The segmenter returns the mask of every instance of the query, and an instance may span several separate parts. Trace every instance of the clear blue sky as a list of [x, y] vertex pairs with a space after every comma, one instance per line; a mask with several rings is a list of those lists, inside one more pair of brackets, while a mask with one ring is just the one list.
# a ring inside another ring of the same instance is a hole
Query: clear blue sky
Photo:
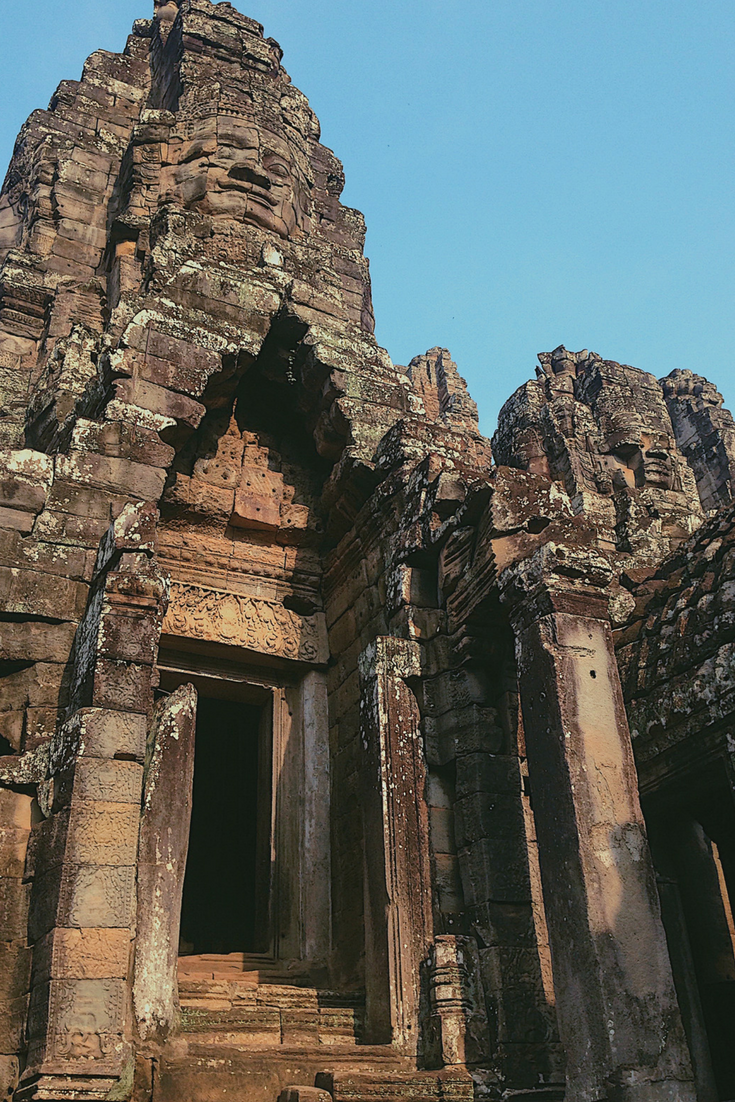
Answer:
[[[238, 8], [261, 21], [285, 49], [284, 64], [321, 119], [323, 139], [343, 159], [348, 180], [343, 200], [366, 213], [379, 339], [399, 364], [437, 344], [449, 347], [479, 404], [483, 429], [492, 433], [499, 407], [516, 386], [534, 374], [535, 354], [563, 343], [576, 350], [583, 347], [662, 375], [684, 366], [709, 376], [735, 407], [734, 324], [735, 256], [733, 123], [735, 119], [735, 6], [728, 0], [371, 0], [236, 0]], [[59, 79], [79, 77], [84, 57], [95, 48], [121, 49], [133, 19], [150, 15], [149, 0], [36, 0], [14, 5], [0, 40], [0, 158], [6, 165], [18, 126], [35, 106], [45, 106]]]

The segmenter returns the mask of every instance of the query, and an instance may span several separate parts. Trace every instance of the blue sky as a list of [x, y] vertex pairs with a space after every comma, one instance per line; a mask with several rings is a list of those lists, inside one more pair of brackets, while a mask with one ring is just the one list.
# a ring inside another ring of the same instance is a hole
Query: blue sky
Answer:
[[[366, 213], [379, 341], [399, 364], [437, 344], [449, 347], [479, 405], [484, 432], [493, 432], [499, 407], [515, 387], [534, 374], [535, 354], [563, 343], [662, 374], [684, 366], [711, 377], [735, 408], [734, 322], [735, 254], [733, 122], [735, 118], [735, 7], [727, 0], [421, 0], [238, 0], [236, 7], [261, 21], [285, 49], [284, 64], [321, 119], [323, 139], [344, 161], [348, 184], [342, 199]], [[46, 104], [59, 79], [79, 77], [84, 57], [95, 48], [121, 49], [133, 19], [150, 15], [148, 0], [32, 0], [13, 7], [0, 42], [0, 159], [6, 166], [15, 134], [30, 110]]]

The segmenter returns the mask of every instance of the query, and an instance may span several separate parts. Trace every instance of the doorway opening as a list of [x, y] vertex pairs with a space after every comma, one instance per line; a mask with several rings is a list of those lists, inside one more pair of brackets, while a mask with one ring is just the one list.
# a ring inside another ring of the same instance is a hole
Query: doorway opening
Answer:
[[264, 953], [269, 951], [270, 933], [271, 738], [268, 708], [237, 700], [217, 699], [200, 695], [197, 710], [194, 774], [190, 838], [182, 901], [180, 955], [247, 953]]
[[733, 917], [735, 874], [735, 809], [728, 775], [715, 762], [688, 776], [686, 786], [674, 786], [646, 798], [644, 807], [658, 881], [664, 927], [667, 937], [674, 981], [690, 1050], [700, 1102], [720, 1102], [735, 1097], [735, 1054], [731, 1040], [735, 1027], [735, 925]]

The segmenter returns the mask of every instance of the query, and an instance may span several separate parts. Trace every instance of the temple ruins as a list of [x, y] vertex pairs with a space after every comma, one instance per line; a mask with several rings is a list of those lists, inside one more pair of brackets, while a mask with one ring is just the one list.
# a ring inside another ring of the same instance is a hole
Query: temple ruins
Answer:
[[479, 433], [476, 407], [447, 349], [436, 347], [398, 367], [375, 341], [363, 215], [340, 204], [344, 174], [304, 96], [290, 83], [277, 42], [227, 2], [157, 0], [153, 18], [137, 20], [121, 54], [97, 51], [21, 129], [0, 200], [0, 1100], [70, 1102], [724, 1102], [735, 1098], [735, 799], [735, 424], [714, 385], [684, 364], [662, 379], [585, 350], [541, 353], [535, 376], [506, 401], [492, 443]]

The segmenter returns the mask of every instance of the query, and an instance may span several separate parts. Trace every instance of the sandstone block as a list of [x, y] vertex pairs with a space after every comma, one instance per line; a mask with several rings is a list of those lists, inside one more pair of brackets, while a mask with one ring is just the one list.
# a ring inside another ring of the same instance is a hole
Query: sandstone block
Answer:
[[52, 979], [125, 979], [128, 971], [131, 940], [130, 930], [122, 928], [58, 928], [49, 932], [34, 948], [34, 983], [42, 983]]
[[171, 446], [162, 442], [154, 430], [122, 421], [106, 421], [102, 422], [79, 419], [75, 427], [72, 439], [72, 448], [76, 450], [97, 452], [108, 457], [128, 459], [155, 467], [168, 468], [176, 452]]
[[0, 736], [8, 741], [13, 751], [17, 752], [22, 748], [26, 714], [26, 708], [20, 705], [14, 709], [6, 712], [0, 712]]
[[101, 538], [109, 526], [109, 518], [77, 516], [66, 512], [52, 512], [46, 509], [38, 518], [36, 531], [40, 538], [61, 546], [71, 546], [83, 549], [97, 549]]
[[94, 676], [93, 697], [92, 702], [95, 707], [106, 708], [118, 708], [137, 713], [149, 713], [152, 706], [152, 698], [151, 671], [150, 667], [130, 662], [100, 658], [96, 665]]
[[243, 469], [240, 484], [235, 494], [235, 503], [231, 522], [233, 526], [267, 530], [277, 530], [281, 520], [281, 506], [283, 499], [283, 475], [261, 467], [250, 466]]
[[97, 645], [97, 653], [99, 657], [147, 664], [152, 665], [156, 657], [160, 633], [160, 627], [155, 618], [155, 610], [137, 610], [133, 608], [127, 609], [116, 602], [114, 606], [105, 608], [101, 619]]
[[279, 1096], [279, 1102], [332, 1102], [332, 1095], [326, 1091], [313, 1087], [306, 1086], [302, 1087], [298, 1086], [292, 1086], [284, 1089]]
[[504, 794], [508, 795], [520, 793], [520, 771], [517, 757], [484, 753], [472, 753], [463, 755], [457, 759], [457, 773], [456, 788], [458, 797], [481, 792]]
[[[103, 1058], [106, 1049], [116, 1046], [117, 1039], [122, 1032], [124, 1021], [124, 981], [117, 979], [53, 979], [46, 983], [35, 985], [31, 995], [28, 1019], [29, 1037], [40, 1038], [48, 1033], [50, 1055], [74, 1057], [88, 1061]], [[69, 1051], [69, 1034], [74, 1036], [74, 1050]]]
[[63, 663], [67, 661], [74, 636], [75, 628], [73, 624], [50, 624], [28, 621], [16, 623], [10, 622], [4, 624], [0, 638], [0, 661], [43, 661], [57, 663]]
[[468, 846], [482, 838], [505, 839], [509, 856], [521, 845], [525, 848], [525, 836], [522, 806], [517, 794], [511, 795], [501, 795], [492, 793], [469, 797], [455, 802], [455, 826], [457, 843], [460, 848]]
[[27, 995], [15, 998], [8, 1002], [0, 1002], [0, 1035], [3, 1039], [3, 1047], [8, 1048], [12, 1052], [20, 1052], [29, 1002]]
[[52, 255], [67, 259], [84, 266], [94, 269], [99, 263], [102, 251], [98, 248], [81, 241], [58, 235], [52, 248]]
[[193, 478], [177, 473], [173, 482], [167, 487], [164, 497], [165, 504], [174, 509], [219, 520], [226, 524], [231, 516], [234, 502], [234, 489], [216, 486], [199, 478]]
[[53, 480], [53, 460], [43, 453], [27, 449], [21, 450], [4, 450], [0, 452], [0, 505], [37, 514], [42, 509]]
[[477, 927], [486, 946], [503, 945], [533, 948], [535, 943], [535, 933], [532, 906], [530, 900], [525, 903], [498, 903], [490, 901], [478, 905], [475, 910]]
[[[0, 564], [20, 569], [27, 569], [35, 573], [55, 575], [51, 584], [56, 584], [56, 577], [63, 577], [74, 581], [87, 580], [86, 566], [88, 557], [83, 550], [71, 547], [63, 546], [34, 537], [22, 537], [19, 533], [0, 530]], [[45, 510], [38, 519], [37, 524], [47, 515]]]
[[133, 920], [135, 901], [135, 869], [131, 866], [76, 866], [68, 865], [45, 873], [34, 887], [28, 926], [30, 936], [35, 942], [55, 926], [89, 928], [129, 928]]
[[494, 947], [480, 951], [480, 968], [486, 990], [502, 991], [503, 1011], [500, 1040], [507, 1043], [543, 1043], [552, 1039], [555, 1031], [553, 1008], [548, 1007], [543, 991], [537, 956], [534, 949], [510, 947]]
[[44, 707], [30, 707], [25, 710], [25, 730], [23, 744], [23, 749], [30, 751], [49, 741], [55, 732], [57, 723], [57, 709], [51, 705]]
[[142, 762], [145, 754], [147, 723], [144, 715], [96, 707], [81, 710], [74, 715], [66, 725], [69, 730], [68, 737], [73, 740], [79, 740], [79, 753], [85, 757], [112, 758]]
[[5, 676], [2, 682], [2, 697], [0, 701], [0, 707], [18, 712], [27, 706], [57, 706], [65, 668], [62, 664], [35, 663], [19, 669]]
[[115, 382], [115, 393], [117, 399], [148, 410], [156, 414], [173, 419], [180, 425], [192, 430], [198, 427], [206, 410], [202, 404], [187, 396], [141, 379], [134, 380], [124, 379]]
[[157, 501], [162, 493], [165, 479], [163, 472], [158, 469], [131, 460], [114, 458], [81, 451], [73, 451], [66, 455], [57, 455], [55, 461], [57, 475], [61, 480], [110, 491], [118, 494], [129, 495], [136, 499]]
[[196, 346], [187, 341], [168, 335], [152, 327], [148, 328], [132, 325], [125, 332], [125, 340], [129, 347], [136, 349], [157, 358], [175, 363], [189, 364], [192, 368], [209, 376], [221, 368], [221, 360], [218, 354], [210, 350]]
[[20, 879], [10, 878], [0, 878], [0, 929], [2, 929], [4, 938], [16, 940], [26, 937], [29, 901], [30, 895], [30, 884], [24, 883]]
[[70, 811], [65, 860], [73, 864], [108, 866], [133, 866], [136, 861], [139, 825], [139, 808], [134, 805], [95, 800], [77, 804], [73, 803]]
[[70, 481], [57, 477], [48, 498], [47, 509], [84, 518], [101, 518], [108, 525], [111, 517], [117, 516], [129, 500], [127, 494], [100, 489], [99, 487], [91, 488], [78, 482]]
[[136, 762], [87, 757], [83, 757], [78, 760], [70, 777], [70, 788], [73, 783], [73, 794], [69, 791], [69, 797], [76, 803], [83, 803], [90, 800], [129, 804], [139, 806], [142, 792], [143, 776], [143, 767]]
[[25, 535], [32, 531], [36, 516], [34, 512], [25, 512], [12, 508], [8, 508], [0, 506], [0, 528], [7, 528], [16, 530]]
[[0, 1005], [5, 1004], [25, 995], [29, 990], [31, 970], [31, 960], [32, 950], [25, 939], [12, 941], [6, 940], [3, 930], [3, 939], [0, 943]]
[[24, 874], [29, 831], [18, 827], [3, 825], [0, 829], [0, 879], [21, 879]]
[[509, 856], [506, 840], [485, 838], [459, 853], [459, 858], [465, 901], [470, 906], [490, 900], [496, 901], [519, 902], [530, 898], [530, 889], [527, 862], [525, 852]]
[[20, 1065], [18, 1057], [13, 1055], [0, 1055], [0, 1097], [5, 1101], [11, 1098], [17, 1086], [20, 1072]]

